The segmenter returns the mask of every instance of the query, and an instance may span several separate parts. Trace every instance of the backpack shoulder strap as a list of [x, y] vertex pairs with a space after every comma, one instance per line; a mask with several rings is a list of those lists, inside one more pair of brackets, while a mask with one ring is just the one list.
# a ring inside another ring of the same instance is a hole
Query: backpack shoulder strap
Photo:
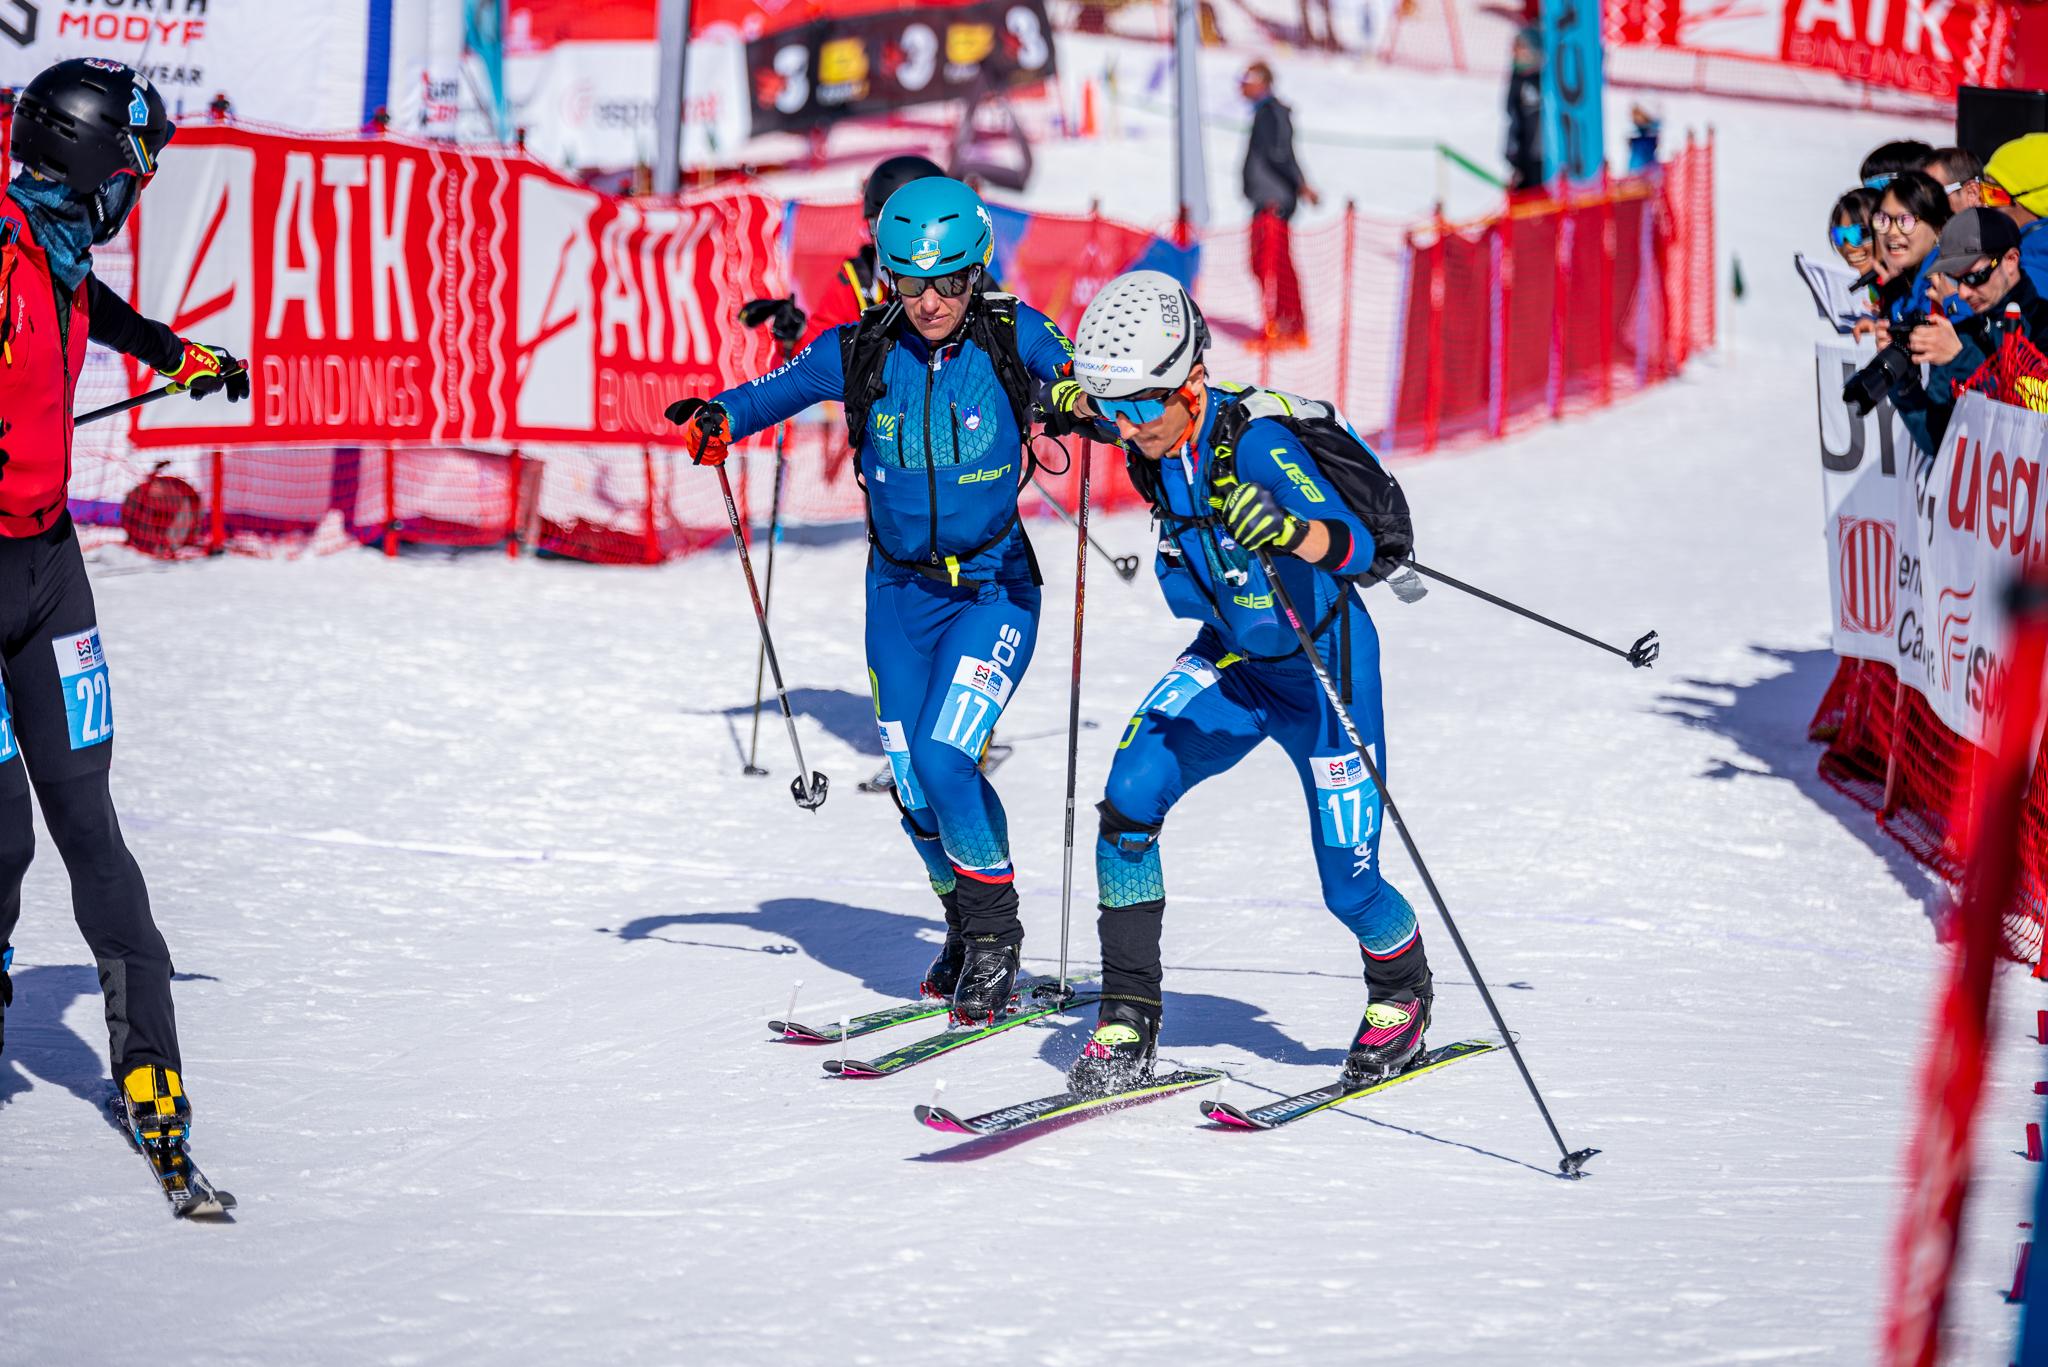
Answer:
[[1009, 400], [1020, 432], [1028, 437], [1032, 400], [1036, 385], [1022, 359], [1017, 334], [1017, 297], [999, 291], [986, 291], [976, 296], [976, 306], [970, 311], [968, 325], [969, 335], [990, 358], [1000, 384]]
[[884, 367], [895, 340], [895, 326], [903, 311], [899, 300], [865, 309], [854, 329], [839, 331], [843, 380], [843, 404], [850, 449], [858, 450], [864, 439], [869, 411], [885, 392]]

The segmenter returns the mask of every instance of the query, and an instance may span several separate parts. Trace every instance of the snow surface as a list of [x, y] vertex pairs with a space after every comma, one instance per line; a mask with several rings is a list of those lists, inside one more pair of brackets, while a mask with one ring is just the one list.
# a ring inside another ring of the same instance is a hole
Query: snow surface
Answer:
[[[1211, 1133], [1188, 1094], [972, 1157], [910, 1118], [943, 1079], [946, 1105], [971, 1112], [1056, 1090], [1084, 1027], [1017, 1031], [890, 1080], [840, 1082], [764, 1030], [801, 978], [800, 1020], [874, 1008], [909, 988], [938, 937], [937, 910], [887, 799], [854, 790], [876, 764], [859, 649], [859, 547], [785, 545], [778, 571], [779, 639], [809, 757], [835, 780], [821, 811], [795, 810], [780, 727], [763, 724], [768, 781], [738, 775], [756, 645], [733, 557], [713, 554], [652, 571], [430, 556], [150, 566], [106, 552], [96, 583], [121, 706], [117, 799], [175, 957], [201, 1164], [243, 1201], [235, 1228], [177, 1226], [97, 1109], [105, 1066], [98, 994], [49, 847], [28, 878], [0, 1099], [0, 1362], [459, 1363], [494, 1361], [727, 1364], [1360, 1362], [1675, 1364], [1871, 1361], [1915, 1070], [1931, 1009], [1942, 893], [1863, 813], [1819, 784], [1803, 729], [1831, 668], [1812, 450], [1810, 322], [1786, 266], [1861, 153], [1898, 124], [1734, 105], [1721, 110], [1724, 247], [1743, 254], [1753, 291], [1722, 354], [1627, 407], [1402, 469], [1431, 562], [1618, 641], [1658, 627], [1665, 657], [1645, 673], [1442, 589], [1410, 607], [1379, 591], [1394, 790], [1571, 1143], [1605, 1150], [1576, 1185], [1551, 1176], [1556, 1154], [1506, 1058], [1485, 1058], [1272, 1135]], [[1188, 796], [1167, 827], [1167, 1061], [1227, 1067], [1239, 1105], [1323, 1081], [1363, 1003], [1354, 950], [1317, 898], [1294, 778], [1273, 749]], [[1050, 521], [1038, 533], [1049, 578], [1042, 648], [1003, 725], [1017, 751], [997, 780], [1011, 811], [1032, 969], [1056, 958], [1071, 541]], [[2007, 973], [1964, 1270], [1952, 1300], [1957, 1362], [2004, 1363], [2015, 1317], [2000, 1299], [2033, 1173], [2013, 1152], [2036, 1108], [2021, 1061], [2037, 990]], [[1097, 796], [1120, 723], [1189, 636], [1144, 580], [1125, 586], [1091, 566], [1081, 799]], [[1470, 977], [1427, 910], [1442, 1042], [1489, 1028]], [[1410, 130], [1498, 95], [1489, 82], [1386, 77]], [[1169, 171], [1135, 143], [1092, 152], [1097, 190], [1154, 195]], [[1093, 965], [1092, 873], [1083, 845], [1075, 959]], [[1145, 524], [1123, 516], [1097, 528], [1120, 553], [1148, 547]], [[1422, 907], [1421, 885], [1389, 840], [1389, 871]]]

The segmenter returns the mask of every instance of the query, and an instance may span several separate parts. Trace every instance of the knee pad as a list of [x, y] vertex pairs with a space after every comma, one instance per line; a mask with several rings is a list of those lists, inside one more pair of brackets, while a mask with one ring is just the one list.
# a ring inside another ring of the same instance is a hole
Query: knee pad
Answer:
[[1141, 856], [1156, 844], [1164, 823], [1148, 824], [1136, 821], [1122, 813], [1109, 799], [1105, 798], [1095, 806], [1099, 816], [1099, 833], [1102, 840], [1122, 853], [1133, 856]]
[[1161, 903], [1164, 894], [1162, 865], [1157, 844], [1160, 826], [1131, 822], [1107, 799], [1098, 805], [1100, 824], [1096, 855], [1099, 906], [1106, 912]]

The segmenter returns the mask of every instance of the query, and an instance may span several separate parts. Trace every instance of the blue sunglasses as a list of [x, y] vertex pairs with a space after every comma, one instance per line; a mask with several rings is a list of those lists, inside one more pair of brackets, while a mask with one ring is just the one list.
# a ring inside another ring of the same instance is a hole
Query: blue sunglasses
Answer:
[[1119, 417], [1123, 417], [1136, 426], [1144, 426], [1162, 417], [1166, 403], [1166, 395], [1158, 398], [1131, 398], [1114, 400], [1099, 398], [1091, 398], [1091, 405], [1108, 420], [1112, 422]]

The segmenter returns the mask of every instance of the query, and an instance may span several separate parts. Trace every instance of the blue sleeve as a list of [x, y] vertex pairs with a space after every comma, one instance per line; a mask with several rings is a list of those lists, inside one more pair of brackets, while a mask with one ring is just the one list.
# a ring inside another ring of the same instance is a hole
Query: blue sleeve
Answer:
[[845, 326], [828, 330], [778, 368], [714, 397], [729, 412], [734, 440], [744, 438], [795, 415], [820, 402], [841, 400], [845, 391], [840, 338]]
[[1263, 485], [1287, 511], [1298, 517], [1341, 525], [1351, 536], [1351, 553], [1334, 571], [1340, 574], [1361, 573], [1375, 558], [1375, 543], [1367, 527], [1352, 513], [1308, 450], [1285, 426], [1262, 418], [1247, 425], [1240, 436], [1235, 459], [1238, 480]]
[[1072, 343], [1050, 318], [1020, 301], [1016, 310], [1016, 323], [1020, 358], [1033, 376], [1044, 382], [1063, 377], [1068, 371], [1073, 351]]

